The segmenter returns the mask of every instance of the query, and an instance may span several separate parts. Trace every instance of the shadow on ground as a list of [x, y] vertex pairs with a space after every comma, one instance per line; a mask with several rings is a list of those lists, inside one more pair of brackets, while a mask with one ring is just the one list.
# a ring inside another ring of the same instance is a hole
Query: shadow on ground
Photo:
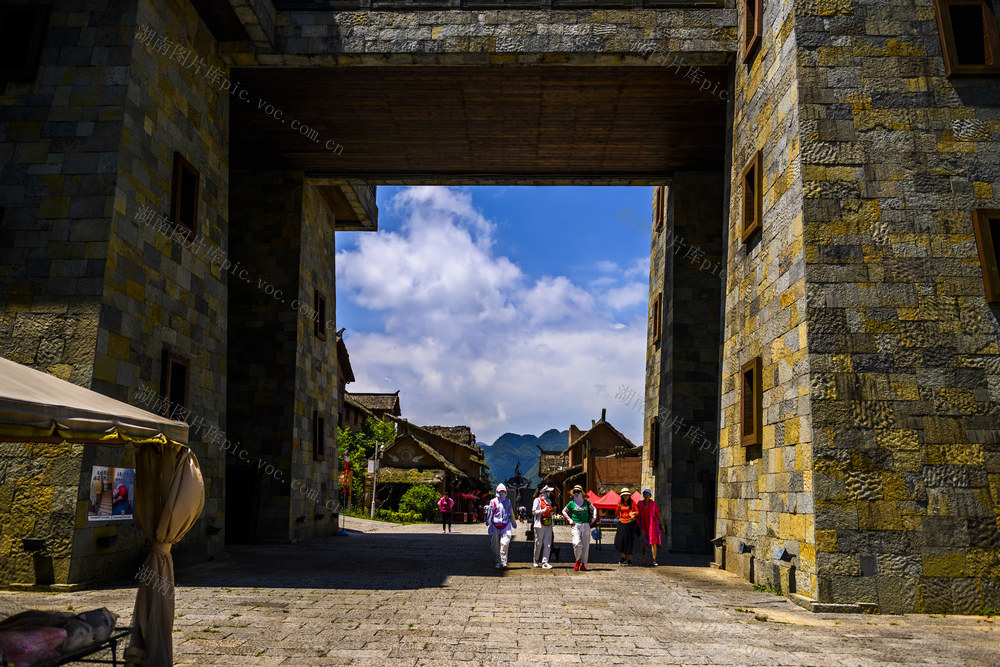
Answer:
[[[572, 544], [559, 542], [560, 557], [551, 571], [535, 571], [532, 565], [532, 545], [524, 540], [523, 530], [518, 532], [509, 549], [509, 569], [496, 571], [487, 534], [416, 532], [402, 530], [390, 533], [356, 533], [282, 545], [229, 545], [227, 558], [177, 571], [177, 586], [217, 587], [302, 588], [305, 579], [311, 589], [391, 589], [402, 590], [444, 586], [450, 577], [508, 577], [526, 574], [588, 576], [574, 571]], [[592, 546], [590, 552], [591, 570], [617, 569], [620, 556], [608, 543], [600, 549]], [[708, 567], [708, 557], [681, 554], [660, 554], [660, 566]]]

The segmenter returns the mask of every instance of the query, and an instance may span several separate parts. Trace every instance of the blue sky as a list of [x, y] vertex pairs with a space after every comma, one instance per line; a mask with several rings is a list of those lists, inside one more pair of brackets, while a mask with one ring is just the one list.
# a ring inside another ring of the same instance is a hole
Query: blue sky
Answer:
[[[651, 187], [378, 187], [379, 231], [337, 233], [337, 328], [343, 328], [356, 380], [348, 391], [400, 391], [403, 415], [418, 424], [469, 424], [482, 444], [490, 444], [505, 432], [538, 434], [550, 428], [565, 429], [572, 423], [584, 428], [607, 407], [609, 421], [640, 445], [642, 414], [615, 398], [623, 384], [642, 394], [645, 360]], [[625, 223], [619, 213], [622, 209], [635, 213], [635, 223]]]

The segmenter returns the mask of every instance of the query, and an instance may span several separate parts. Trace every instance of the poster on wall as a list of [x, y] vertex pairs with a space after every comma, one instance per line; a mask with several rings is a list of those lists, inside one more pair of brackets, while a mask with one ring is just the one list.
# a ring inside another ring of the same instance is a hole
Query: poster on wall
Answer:
[[133, 518], [135, 475], [135, 469], [98, 466], [93, 466], [88, 501], [88, 521], [124, 520]]

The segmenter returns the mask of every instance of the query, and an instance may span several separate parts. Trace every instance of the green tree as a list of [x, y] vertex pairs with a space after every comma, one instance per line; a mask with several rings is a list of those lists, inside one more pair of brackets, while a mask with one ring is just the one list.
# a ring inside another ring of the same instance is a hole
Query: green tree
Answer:
[[399, 504], [399, 511], [418, 513], [425, 521], [433, 521], [435, 513], [437, 509], [438, 495], [434, 488], [425, 484], [415, 484], [408, 489], [403, 495]]
[[350, 493], [350, 500], [352, 507], [363, 501], [364, 476], [367, 470], [367, 461], [375, 456], [377, 448], [385, 448], [395, 440], [395, 427], [388, 420], [384, 422], [369, 416], [364, 423], [360, 431], [354, 431], [344, 428], [338, 428], [338, 445], [341, 457], [346, 452], [352, 474], [352, 481]]

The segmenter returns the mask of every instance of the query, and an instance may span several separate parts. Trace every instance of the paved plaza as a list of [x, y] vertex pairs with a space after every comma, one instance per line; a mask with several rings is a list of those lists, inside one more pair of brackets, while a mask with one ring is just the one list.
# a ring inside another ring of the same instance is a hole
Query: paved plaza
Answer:
[[[1000, 619], [966, 616], [814, 614], [731, 575], [711, 569], [704, 560], [675, 555], [661, 559], [661, 567], [619, 567], [611, 544], [591, 549], [592, 571], [574, 573], [568, 528], [557, 527], [556, 541], [562, 545], [561, 561], [551, 570], [533, 569], [522, 527], [512, 545], [510, 569], [495, 571], [483, 525], [460, 526], [444, 536], [436, 525], [400, 526], [347, 519], [353, 534], [288, 545], [231, 547], [228, 559], [179, 571], [174, 639], [176, 665], [399, 665], [504, 664], [514, 662], [667, 665], [1000, 665]], [[26, 608], [83, 609], [104, 606], [121, 615], [120, 626], [129, 623], [136, 588], [125, 583], [101, 590], [52, 594], [2, 593], [0, 615]]]

